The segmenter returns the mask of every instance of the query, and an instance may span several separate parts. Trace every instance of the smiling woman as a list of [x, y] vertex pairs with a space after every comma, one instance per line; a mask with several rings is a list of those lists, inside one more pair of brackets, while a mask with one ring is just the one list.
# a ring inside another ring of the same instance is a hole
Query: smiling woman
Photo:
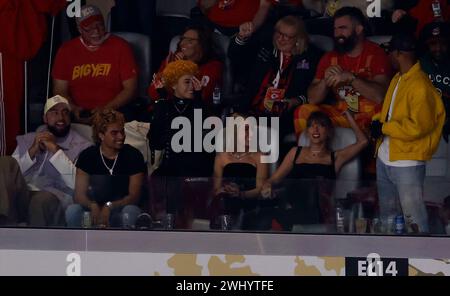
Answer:
[[[330, 180], [334, 180], [344, 164], [354, 158], [368, 143], [366, 136], [358, 126], [349, 111], [345, 111], [345, 115], [356, 136], [357, 142], [337, 151], [330, 151], [330, 143], [333, 136], [333, 125], [331, 119], [325, 114], [321, 112], [313, 112], [308, 119], [306, 132], [310, 142], [310, 147], [295, 147], [291, 149], [284, 159], [281, 165], [273, 175], [264, 183], [261, 194], [267, 198], [272, 198], [272, 186], [278, 184], [285, 178], [299, 180], [287, 185], [285, 201], [289, 206], [284, 209], [274, 211], [274, 216], [286, 230], [290, 230], [293, 224], [317, 224], [331, 221], [325, 221], [324, 207], [319, 203], [324, 200], [328, 201], [327, 196], [330, 196], [333, 190]], [[291, 197], [296, 196], [293, 192], [302, 192], [302, 197], [296, 199]]]
[[[222, 83], [223, 64], [217, 59], [212, 46], [213, 42], [211, 30], [201, 26], [189, 26], [182, 34], [175, 53], [170, 52], [167, 57], [162, 63], [158, 72], [159, 73], [155, 73], [154, 78], [148, 89], [148, 93], [151, 99], [155, 101], [161, 98], [161, 96], [157, 90], [161, 82], [162, 73], [168, 64], [174, 61], [183, 60], [190, 61], [196, 64], [199, 68], [198, 78], [202, 81], [204, 87], [201, 94], [202, 99], [207, 106], [212, 104], [213, 91], [216, 86], [220, 86]], [[169, 98], [173, 97], [173, 92], [169, 89]]]

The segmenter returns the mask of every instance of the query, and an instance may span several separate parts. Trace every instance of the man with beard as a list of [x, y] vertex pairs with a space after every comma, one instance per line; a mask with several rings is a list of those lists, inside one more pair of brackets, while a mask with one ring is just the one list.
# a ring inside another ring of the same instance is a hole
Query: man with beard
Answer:
[[[295, 128], [298, 135], [306, 128], [306, 120], [312, 112], [321, 111], [327, 114], [336, 126], [349, 127], [343, 112], [348, 109], [354, 113], [354, 117], [359, 126], [364, 130], [368, 129], [372, 118], [379, 110], [389, 83], [390, 65], [387, 57], [383, 50], [376, 44], [365, 39], [366, 20], [362, 12], [354, 7], [344, 7], [335, 12], [334, 19], [335, 50], [328, 53], [321, 59], [314, 79], [308, 90], [308, 99], [310, 104], [303, 105], [297, 108], [294, 115]], [[323, 104], [330, 91], [334, 93], [337, 103], [333, 105]]]
[[62, 45], [56, 56], [52, 74], [53, 80], [53, 93], [66, 97], [70, 103], [76, 122], [90, 123], [92, 114], [100, 108], [123, 109], [135, 98], [137, 87], [137, 68], [132, 50], [126, 41], [116, 36], [108, 34], [105, 30], [104, 20], [100, 10], [95, 6], [87, 5], [82, 7], [80, 17], [76, 19], [77, 25], [81, 36], [71, 40]]
[[74, 163], [81, 151], [92, 144], [72, 129], [70, 123], [70, 107], [67, 100], [59, 95], [46, 100], [43, 119], [46, 125], [40, 128], [36, 132], [17, 137], [17, 147], [12, 156], [0, 158], [0, 223], [5, 224], [21, 222], [26, 222], [32, 226], [49, 226], [58, 225], [62, 219], [63, 209], [71, 203], [74, 190], [75, 178], [75, 168]]
[[425, 46], [425, 53], [420, 60], [421, 68], [429, 77], [436, 89], [441, 93], [447, 116], [443, 131], [443, 137], [448, 143], [448, 136], [450, 132], [450, 58], [448, 48], [449, 44], [450, 32], [449, 23], [435, 22], [425, 26], [421, 34], [421, 40]]

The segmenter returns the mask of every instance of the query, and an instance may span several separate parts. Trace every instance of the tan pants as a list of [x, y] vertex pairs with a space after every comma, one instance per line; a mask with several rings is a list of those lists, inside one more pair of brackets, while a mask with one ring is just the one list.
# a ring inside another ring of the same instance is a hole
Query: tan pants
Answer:
[[54, 194], [44, 191], [28, 191], [26, 183], [21, 173], [20, 168], [16, 160], [11, 157], [0, 157], [0, 224], [13, 224], [22, 222], [26, 222], [31, 226], [41, 227], [46, 226], [52, 226], [61, 225], [62, 211], [59, 200]]

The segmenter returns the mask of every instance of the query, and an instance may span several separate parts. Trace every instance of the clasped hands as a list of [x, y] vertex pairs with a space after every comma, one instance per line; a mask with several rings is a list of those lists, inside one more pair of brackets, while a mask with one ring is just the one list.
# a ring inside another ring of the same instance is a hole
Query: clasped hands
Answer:
[[336, 88], [338, 85], [343, 84], [349, 84], [355, 79], [355, 75], [352, 73], [348, 71], [343, 70], [339, 65], [328, 67], [325, 72], [325, 77], [324, 79], [327, 86], [331, 88]]

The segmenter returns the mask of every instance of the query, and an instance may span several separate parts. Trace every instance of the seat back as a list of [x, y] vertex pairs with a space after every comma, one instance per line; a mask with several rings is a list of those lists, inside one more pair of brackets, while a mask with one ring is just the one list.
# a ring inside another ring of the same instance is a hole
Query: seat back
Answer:
[[387, 35], [373, 35], [375, 36], [371, 36], [367, 37], [367, 39], [375, 43], [376, 43], [381, 46], [383, 45], [387, 45], [390, 41], [392, 37], [393, 36]]
[[[359, 157], [356, 157], [350, 161], [343, 166], [337, 176], [337, 185], [335, 189], [335, 194], [336, 198], [345, 198], [348, 192], [352, 191], [357, 188], [362, 174], [362, 166]], [[335, 127], [333, 140], [331, 144], [331, 150], [336, 151], [342, 149], [352, 144], [356, 143], [356, 137], [352, 129], [339, 127]], [[299, 143], [298, 141], [299, 146], [309, 146], [309, 140], [305, 131], [300, 136]]]
[[93, 143], [93, 139], [92, 134], [93, 134], [92, 127], [89, 125], [76, 123], [72, 123], [70, 127], [74, 130], [84, 138], [87, 140], [88, 140]]
[[328, 52], [333, 50], [334, 46], [334, 42], [332, 38], [324, 35], [318, 35], [312, 34], [308, 36], [310, 37], [310, 42], [318, 48], [325, 52]]
[[113, 32], [113, 34], [120, 37], [124, 39], [129, 43], [133, 50], [134, 56], [137, 64], [139, 68], [138, 83], [138, 94], [140, 98], [147, 98], [147, 89], [149, 84], [151, 80], [151, 41], [149, 37], [145, 35], [136, 33], [128, 32]]

